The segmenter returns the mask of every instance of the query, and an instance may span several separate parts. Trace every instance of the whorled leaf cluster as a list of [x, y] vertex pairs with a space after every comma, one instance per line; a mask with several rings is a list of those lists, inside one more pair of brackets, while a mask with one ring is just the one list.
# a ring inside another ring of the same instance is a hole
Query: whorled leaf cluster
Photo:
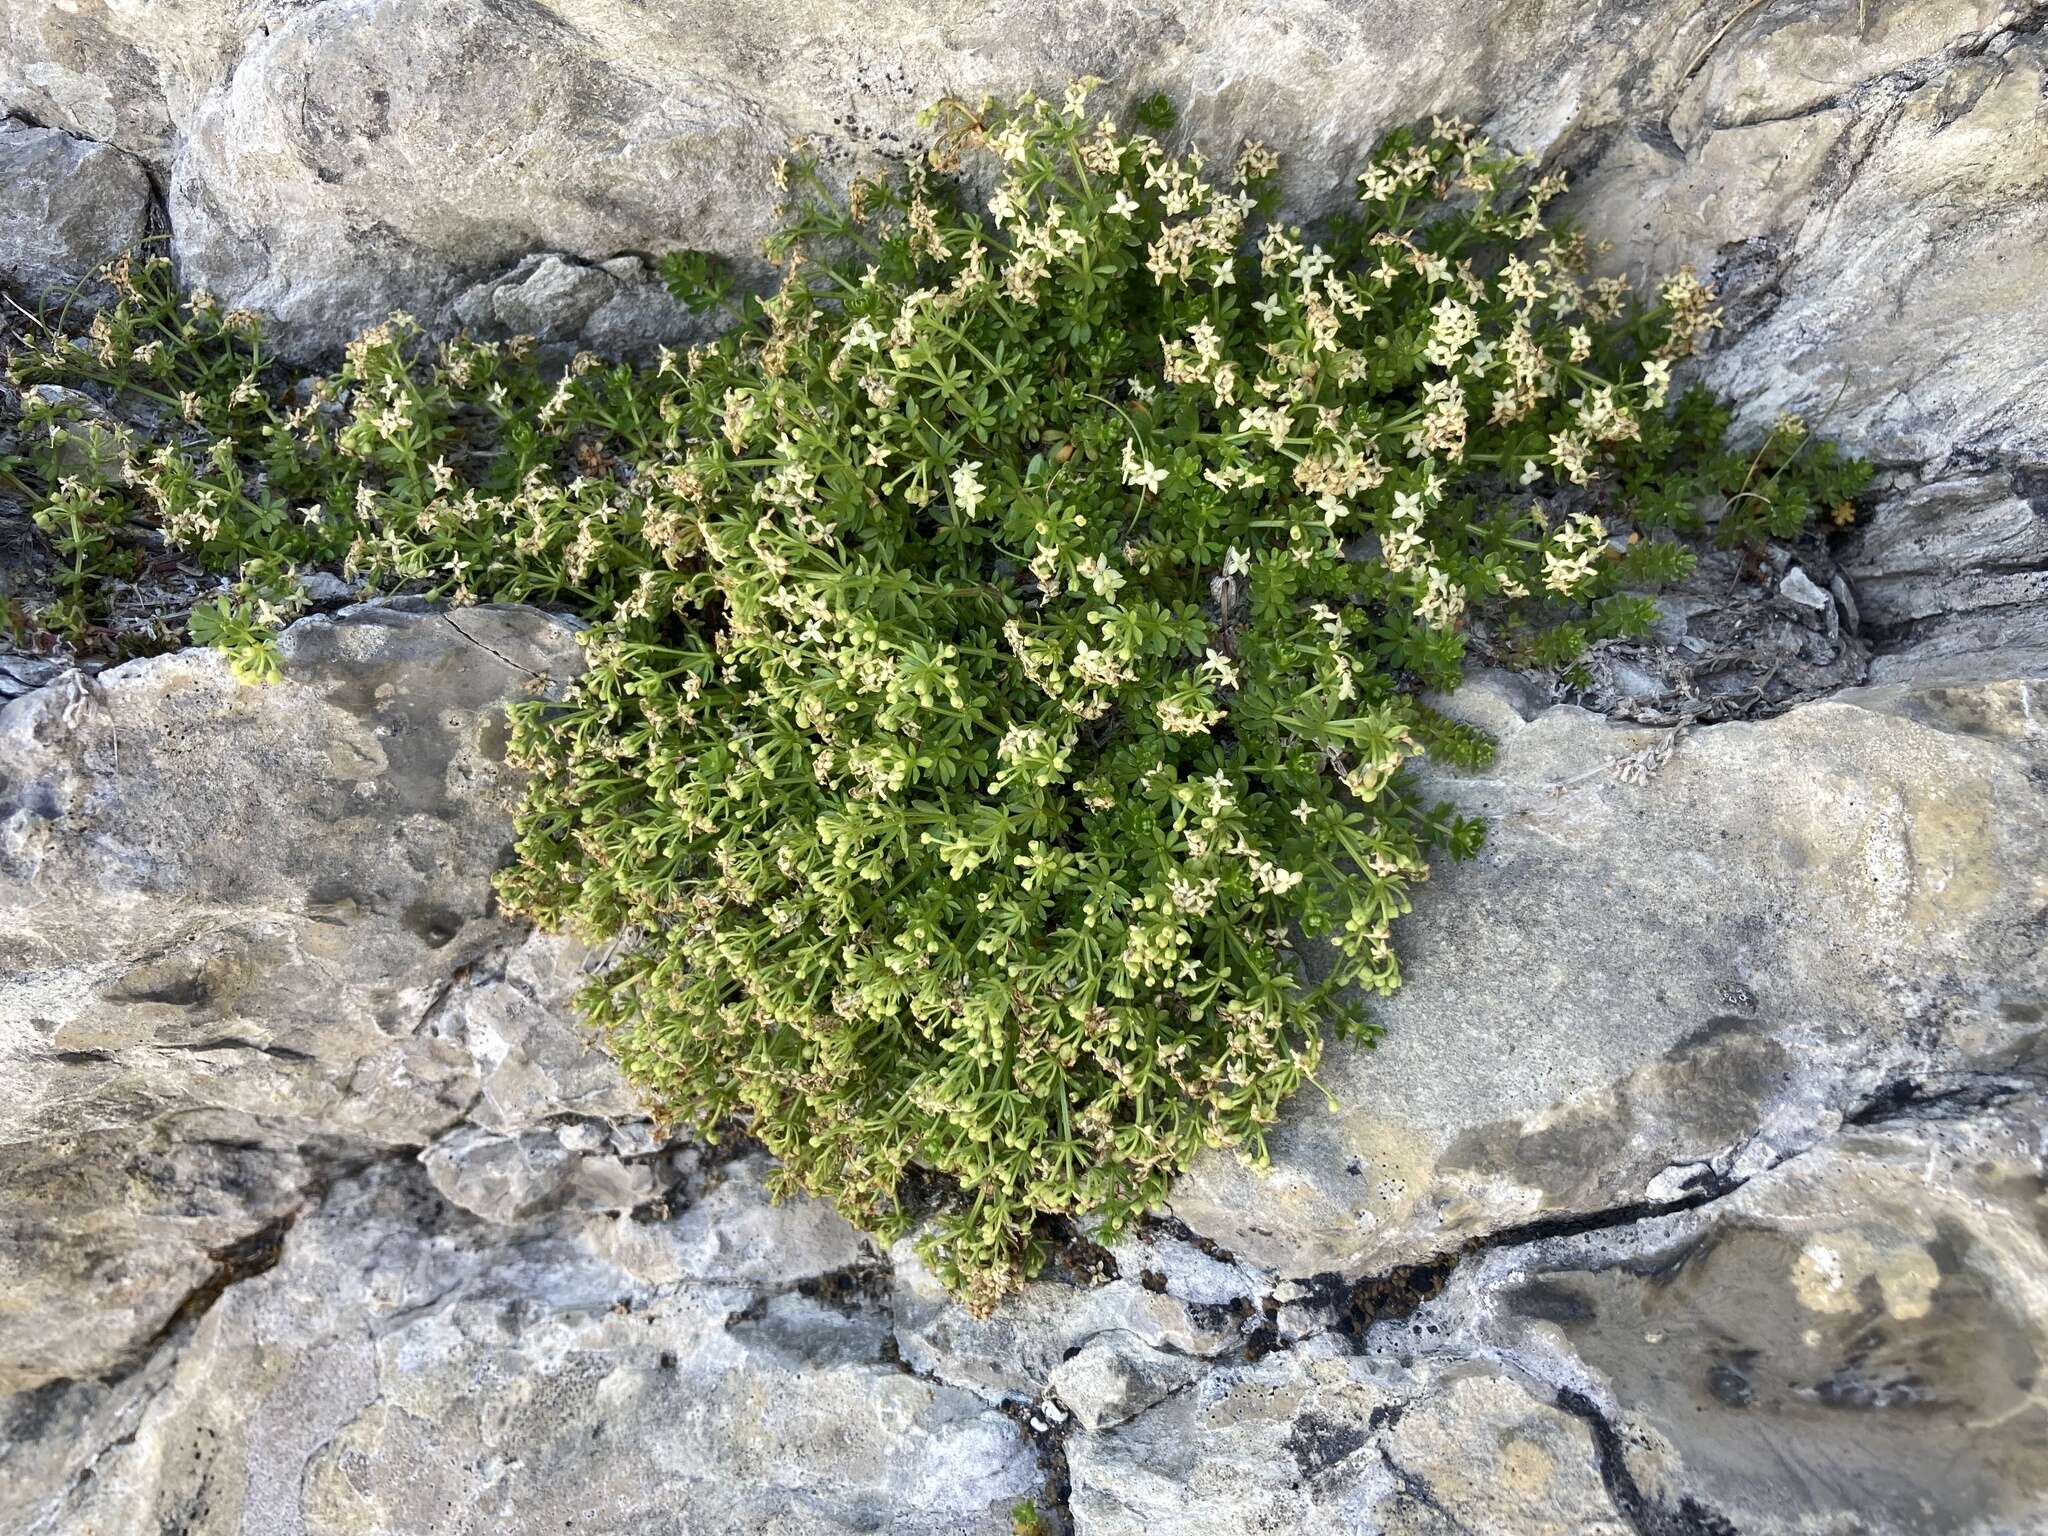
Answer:
[[[1528, 660], [1562, 664], [1593, 639], [1642, 632], [1653, 614], [1640, 589], [1682, 574], [1703, 498], [1723, 498], [1722, 536], [1788, 535], [1860, 485], [1859, 470], [1788, 422], [1742, 456], [1721, 446], [1727, 413], [1698, 390], [1669, 401], [1670, 371], [1717, 322], [1710, 293], [1681, 273], [1645, 308], [1620, 281], [1586, 278], [1584, 241], [1544, 217], [1562, 187], [1455, 122], [1390, 138], [1365, 170], [1355, 211], [1312, 234], [1268, 218], [1276, 161], [1254, 144], [1224, 167], [1091, 115], [1081, 86], [1060, 103], [940, 104], [929, 162], [834, 197], [804, 159], [784, 166], [783, 282], [717, 341], [639, 368], [585, 357], [550, 371], [522, 344], [426, 343], [403, 316], [357, 340], [333, 376], [291, 384], [265, 368], [256, 320], [177, 295], [162, 264], [124, 265], [121, 302], [82, 336], [16, 354], [17, 381], [66, 380], [157, 403], [156, 438], [91, 427], [48, 399], [37, 520], [80, 572], [155, 538], [237, 581], [193, 616], [255, 676], [308, 567], [334, 564], [379, 586], [564, 606], [588, 617], [588, 669], [565, 699], [515, 708], [514, 751], [532, 774], [502, 895], [534, 919], [619, 943], [582, 1003], [629, 1073], [674, 1121], [746, 1127], [780, 1158], [784, 1178], [886, 1234], [912, 1169], [939, 1174], [956, 1194], [925, 1228], [924, 1251], [950, 1285], [986, 1304], [1037, 1264], [1046, 1214], [1120, 1224], [1153, 1203], [1204, 1146], [1261, 1156], [1263, 1131], [1315, 1068], [1325, 1031], [1370, 1038], [1357, 998], [1399, 984], [1390, 932], [1436, 852], [1470, 854], [1480, 827], [1419, 797], [1401, 770], [1421, 753], [1471, 765], [1488, 745], [1422, 701], [1456, 683], [1472, 616]], [[94, 621], [81, 581], [47, 622], [83, 635]], [[978, 201], [953, 174], [970, 156], [994, 192]]]

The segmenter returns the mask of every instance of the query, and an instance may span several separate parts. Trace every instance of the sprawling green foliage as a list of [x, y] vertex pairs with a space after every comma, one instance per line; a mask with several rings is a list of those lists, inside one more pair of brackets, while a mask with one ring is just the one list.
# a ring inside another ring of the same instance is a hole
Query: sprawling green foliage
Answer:
[[[1650, 621], [1641, 588], [1683, 573], [1702, 504], [1720, 496], [1724, 539], [1789, 534], [1858, 485], [1858, 469], [1782, 423], [1758, 452], [1728, 453], [1723, 409], [1697, 390], [1668, 403], [1669, 371], [1717, 321], [1710, 293], [1682, 273], [1646, 309], [1618, 282], [1583, 279], [1581, 239], [1543, 220], [1560, 187], [1455, 123], [1393, 136], [1363, 175], [1357, 211], [1316, 235], [1264, 219], [1275, 160], [1252, 144], [1223, 172], [1087, 115], [1079, 88], [1063, 104], [940, 104], [931, 163], [835, 199], [802, 159], [784, 167], [790, 203], [774, 297], [739, 301], [715, 263], [678, 257], [665, 270], [679, 294], [745, 312], [722, 340], [638, 369], [585, 357], [551, 373], [519, 345], [424, 344], [403, 316], [356, 341], [336, 375], [291, 387], [265, 373], [255, 321], [177, 296], [160, 264], [124, 267], [123, 300], [84, 337], [17, 355], [16, 378], [89, 381], [161, 403], [161, 443], [111, 465], [54, 422], [37, 519], [82, 574], [148, 528], [235, 582], [193, 619], [256, 677], [304, 567], [332, 563], [381, 586], [564, 606], [588, 617], [588, 670], [566, 699], [516, 708], [515, 752], [533, 771], [503, 897], [542, 922], [625, 942], [582, 1002], [632, 1077], [678, 1122], [745, 1125], [780, 1157], [785, 1179], [887, 1233], [913, 1167], [944, 1175], [958, 1195], [925, 1233], [926, 1253], [950, 1283], [985, 1302], [1036, 1264], [1041, 1214], [1128, 1220], [1206, 1145], [1261, 1155], [1264, 1128], [1315, 1068], [1325, 1031], [1370, 1038], [1358, 998], [1399, 984], [1390, 932], [1435, 851], [1470, 855], [1481, 828], [1421, 798], [1401, 770], [1418, 753], [1477, 764], [1488, 744], [1422, 701], [1456, 683], [1471, 612], [1551, 661]], [[49, 622], [89, 630], [94, 593], [81, 575]], [[948, 177], [966, 155], [994, 169], [985, 205]]]

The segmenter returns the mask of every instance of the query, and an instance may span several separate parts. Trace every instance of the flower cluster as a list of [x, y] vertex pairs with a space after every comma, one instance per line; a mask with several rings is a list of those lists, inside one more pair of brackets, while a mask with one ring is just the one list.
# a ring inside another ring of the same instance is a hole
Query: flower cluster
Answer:
[[[565, 700], [517, 707], [513, 746], [532, 776], [502, 894], [516, 911], [620, 944], [582, 1006], [666, 1116], [706, 1130], [740, 1123], [780, 1157], [784, 1177], [883, 1232], [902, 1225], [905, 1175], [938, 1173], [956, 1193], [924, 1237], [940, 1273], [980, 1305], [1038, 1262], [1042, 1216], [1127, 1222], [1206, 1146], [1261, 1156], [1263, 1131], [1315, 1068], [1327, 1028], [1369, 1039], [1361, 998], [1399, 984], [1391, 933], [1435, 851], [1471, 854], [1479, 826], [1419, 797], [1402, 767], [1423, 752], [1473, 764], [1487, 744], [1422, 701], [1454, 685], [1474, 613], [1556, 655], [1648, 623], [1639, 588], [1684, 570], [1683, 529], [1718, 482], [1765, 508], [1818, 496], [1784, 446], [1740, 476], [1721, 446], [1719, 407], [1695, 391], [1670, 404], [1671, 369], [1715, 324], [1711, 295], [1687, 274], [1649, 307], [1584, 274], [1583, 242], [1544, 223], [1560, 186], [1455, 121], [1392, 137], [1361, 176], [1358, 211], [1317, 233], [1268, 218], [1275, 157], [1251, 144], [1220, 169], [1090, 112], [1086, 82], [1060, 102], [940, 103], [930, 164], [833, 195], [807, 160], [785, 163], [784, 282], [717, 342], [637, 368], [582, 357], [549, 371], [522, 344], [430, 343], [402, 316], [358, 339], [331, 378], [287, 385], [265, 373], [253, 324], [172, 290], [160, 265], [122, 270], [123, 302], [89, 335], [17, 357], [16, 376], [85, 379], [158, 400], [175, 425], [96, 477], [52, 480], [46, 515], [133, 523], [241, 583], [207, 623], [229, 645], [258, 647], [309, 565], [466, 600], [535, 600], [584, 613], [588, 669]], [[985, 206], [948, 177], [974, 156], [994, 165]]]

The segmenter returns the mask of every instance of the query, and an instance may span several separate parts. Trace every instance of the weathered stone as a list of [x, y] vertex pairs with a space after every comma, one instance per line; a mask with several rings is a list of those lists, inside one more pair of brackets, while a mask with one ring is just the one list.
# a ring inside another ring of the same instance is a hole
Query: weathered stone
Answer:
[[2040, 1351], [2039, 1101], [2043, 747], [2033, 681], [1869, 688], [1765, 722], [1646, 734], [1483, 681], [1451, 702], [1503, 737], [1488, 775], [1436, 784], [1489, 816], [1494, 839], [1480, 866], [1440, 872], [1400, 935], [1411, 973], [1378, 1052], [1335, 1053], [1321, 1074], [1345, 1106], [1290, 1105], [1263, 1177], [1218, 1158], [1182, 1183], [1176, 1209], [1104, 1250], [1076, 1237], [1049, 1272], [984, 1320], [968, 1317], [901, 1244], [888, 1258], [816, 1201], [769, 1202], [762, 1154], [660, 1146], [616, 1072], [568, 1016], [590, 954], [503, 925], [484, 895], [515, 785], [495, 764], [495, 705], [574, 664], [566, 628], [526, 613], [362, 608], [288, 632], [284, 684], [233, 689], [211, 657], [170, 657], [37, 692], [0, 715], [11, 955], [4, 1328], [7, 1524], [31, 1532], [176, 1524], [195, 1533], [559, 1527], [560, 1521], [710, 1531], [997, 1531], [1042, 1475], [1002, 1402], [1065, 1440], [1074, 1531], [1630, 1531], [1860, 1522], [1872, 1532], [2020, 1530], [2036, 1510], [2042, 1412], [2024, 1362]]
[[91, 289], [97, 270], [115, 257], [136, 247], [147, 235], [153, 195], [142, 163], [112, 147], [11, 119], [0, 119], [0, 182], [8, 193], [0, 202], [0, 277], [42, 300], [56, 301], [74, 290]]
[[1689, 61], [1686, 85], [1671, 116], [1671, 132], [1688, 146], [1716, 128], [1808, 118], [1877, 84], [1911, 85], [1940, 70], [1944, 60], [1982, 47], [2025, 10], [1994, 0], [1920, 0], [1912, 5], [1864, 4], [1851, 13], [1825, 6], [1748, 7], [1730, 15], [1707, 53]]
[[757, 1285], [813, 1280], [835, 1273], [880, 1273], [883, 1266], [877, 1248], [822, 1202], [800, 1198], [777, 1204], [767, 1194], [771, 1161], [757, 1149], [726, 1161], [698, 1148], [678, 1148], [673, 1155], [685, 1183], [678, 1213], [667, 1221], [593, 1221], [586, 1226], [585, 1240], [607, 1259], [650, 1285], [691, 1282]]
[[[1877, 246], [1909, 233], [1930, 259], [1911, 296], [1926, 318], [1960, 312], [1961, 292], [2026, 301], [2027, 263], [1998, 260], [2038, 226], [2040, 190], [2016, 141], [2037, 125], [2016, 82], [1958, 139], [1924, 132], [1917, 97], [2009, 74], [2013, 43], [2033, 11], [1990, 3], [1755, 6], [1731, 16], [1689, 4], [1408, 8], [1397, 28], [1325, 0], [1298, 0], [1257, 15], [1176, 6], [1083, 19], [1034, 0], [906, 14], [737, 9], [693, 26], [611, 0], [502, 9], [483, 0], [358, 0], [315, 8], [194, 6], [144, 19], [111, 0], [84, 0], [65, 12], [18, 6], [0, 65], [0, 95], [39, 118], [146, 153], [172, 184], [172, 227], [189, 270], [229, 298], [274, 312], [301, 341], [326, 344], [397, 303], [434, 317], [479, 282], [509, 303], [536, 275], [521, 259], [593, 264], [688, 244], [751, 259], [768, 220], [767, 172], [792, 137], [811, 135], [830, 167], [910, 152], [921, 140], [914, 112], [934, 95], [1053, 87], [1079, 72], [1110, 76], [1109, 100], [1164, 86], [1187, 97], [1187, 130], [1223, 151], [1255, 134], [1291, 156], [1293, 195], [1305, 208], [1327, 203], [1380, 131], [1438, 110], [1476, 113], [1505, 141], [1577, 161], [1607, 142], [1592, 229], [1629, 252], [1700, 261], [1804, 243], [1789, 305], [1814, 319], [1787, 354], [1785, 330], [1743, 357], [1799, 371], [1854, 336], [1863, 313], [1813, 305], [1838, 284], [1831, 243]], [[2018, 376], [1971, 366], [1941, 402], [1981, 413], [1985, 390], [2008, 402], [2040, 384], [2016, 332], [2000, 361], [2022, 363]], [[1925, 327], [1891, 324], [1871, 343], [1947, 360]], [[1836, 232], [1838, 199], [1866, 197], [1879, 227]], [[1839, 60], [1820, 77], [1782, 61], [1816, 56]], [[1939, 182], [1940, 210], [1908, 194]], [[1847, 172], [1867, 149], [1877, 174]], [[1956, 117], [1946, 96], [1931, 120]]]
[[1560, 1536], [1622, 1536], [1630, 1529], [1604, 1491], [1594, 1437], [1583, 1424], [1488, 1366], [1424, 1364], [1418, 1368], [1343, 1356], [1325, 1341], [1249, 1364], [1220, 1369], [1120, 1428], [1068, 1441], [1075, 1529], [1079, 1536], [1191, 1536], [1253, 1531], [1279, 1536], [1354, 1529], [1412, 1536], [1460, 1530], [1538, 1532]]
[[1895, 1080], [1834, 1137], [1701, 1210], [1592, 1235], [1491, 1252], [1411, 1320], [1374, 1328], [1368, 1349], [1510, 1359], [1600, 1433], [1611, 1486], [1667, 1519], [1690, 1508], [1693, 1529], [1775, 1533], [1853, 1528], [1877, 1533], [2034, 1530], [2048, 1514], [2048, 1402], [2038, 1365], [2048, 1345], [2048, 1197], [2040, 1144], [2044, 1060], [2039, 1030], [1999, 1060], [1963, 1074]]
[[1925, 678], [1958, 681], [2048, 668], [2048, 480], [2037, 472], [2020, 477], [1993, 473], [1923, 484], [1887, 500], [1841, 545], [1842, 570], [1854, 587], [1859, 614], [1881, 651], [1873, 666], [1873, 681]]
[[256, 7], [234, 0], [187, 0], [173, 7], [136, 4], [129, 0], [85, 0], [54, 6], [33, 0], [7, 0], [0, 8], [0, 99], [11, 114], [117, 146], [162, 168], [174, 147], [176, 133], [201, 95], [233, 68], [245, 37], [259, 36], [286, 4], [278, 0]]
[[460, 291], [540, 250], [591, 262], [689, 244], [751, 259], [770, 220], [769, 170], [794, 136], [812, 135], [832, 165], [912, 152], [922, 140], [914, 114], [933, 95], [1054, 87], [1079, 72], [1116, 77], [1126, 98], [1164, 82], [1188, 90], [1191, 128], [1225, 148], [1252, 131], [1296, 154], [1302, 187], [1324, 197], [1377, 134], [1394, 123], [1449, 106], [1495, 112], [1517, 142], [1548, 143], [1579, 117], [1610, 115], [1618, 89], [1643, 60], [1701, 30], [1687, 6], [1662, 4], [1647, 18], [1615, 0], [1586, 11], [1523, 0], [1502, 16], [1451, 6], [1418, 7], [1400, 34], [1329, 0], [1296, 0], [1260, 16], [1179, 6], [1086, 19], [1034, 0], [906, 13], [729, 8], [711, 24], [613, 1], [507, 7], [484, 0], [353, 0], [337, 5], [190, 6], [144, 18], [117, 0], [82, 0], [65, 13], [22, 4], [10, 14], [0, 96], [42, 119], [149, 154], [168, 179], [176, 249], [192, 275], [229, 299], [274, 313], [301, 343], [329, 343], [396, 304], [439, 316]]
[[628, 255], [591, 265], [551, 253], [527, 258], [505, 274], [473, 285], [453, 302], [453, 315], [471, 332], [487, 339], [513, 336], [572, 337], [608, 356], [649, 356], [657, 346], [699, 338], [706, 328], [671, 298], [643, 259]]
[[[1107, 106], [1162, 85], [1186, 99], [1185, 133], [1223, 151], [1249, 133], [1290, 155], [1289, 196], [1305, 212], [1329, 206], [1380, 131], [1443, 110], [1477, 115], [1501, 141], [1545, 154], [1580, 177], [1571, 205], [1616, 269], [1641, 278], [1690, 262], [1723, 290], [1728, 323], [1700, 375], [1744, 404], [1743, 431], [1791, 409], [1855, 450], [1920, 468], [1927, 483], [2048, 460], [2048, 362], [2033, 339], [2048, 329], [2048, 125], [2038, 0], [1890, 0], [1727, 7], [1412, 4], [1395, 28], [1327, 0], [1294, 0], [1252, 16], [1174, 6], [1083, 19], [1035, 0], [916, 14], [735, 10], [688, 24], [613, 0], [505, 8], [489, 0], [149, 7], [95, 0], [55, 9], [19, 1], [6, 12], [0, 104], [142, 155], [169, 187], [173, 242], [187, 279], [273, 316], [287, 347], [319, 350], [399, 305], [429, 320], [639, 354], [694, 332], [648, 271], [651, 254], [698, 245], [750, 262], [771, 222], [770, 167], [793, 136], [810, 136], [831, 175], [917, 148], [916, 107], [938, 93], [1051, 87], [1080, 72], [1108, 75]], [[1694, 621], [1709, 653], [1683, 678], [1617, 652], [1590, 699], [1642, 719], [1693, 714], [1686, 686], [1768, 707], [1857, 680], [1857, 645], [1763, 646], [1788, 665], [1727, 668], [1726, 604]], [[2018, 623], [2036, 650], [2041, 561], [2001, 565], [1988, 548], [1968, 557], [1987, 573], [1974, 597], [1908, 623], [1877, 617], [1875, 676], [1992, 676], [1999, 667], [1969, 663]], [[1921, 660], [1888, 667], [1882, 652], [1901, 645]], [[853, 77], [825, 60], [859, 58]]]
[[[1610, 1217], [1594, 1233], [1495, 1247], [1464, 1262], [1436, 1298], [1350, 1334], [1327, 1333], [1253, 1364], [1222, 1364], [1117, 1426], [1067, 1439], [1075, 1529], [1083, 1536], [1177, 1536], [1230, 1531], [1756, 1532], [2005, 1533], [2036, 1529], [2048, 1509], [2048, 1400], [2037, 1369], [2048, 1339], [2048, 1178], [2039, 1145], [2048, 1068], [2038, 1027], [1978, 1067], [1950, 1075], [1893, 1079], [1832, 1136], [1701, 1208], [1660, 1218]], [[1377, 1283], [1353, 1298], [1354, 1317], [1391, 1299]]]
[[[1614, 248], [1603, 260], [1632, 275], [1691, 263], [1722, 290], [1730, 328], [1701, 369], [1704, 380], [1741, 403], [1740, 422], [1757, 429], [1781, 411], [1795, 412], [1865, 453], [1888, 461], [1945, 464], [1961, 451], [2042, 460], [2048, 449], [2040, 403], [2048, 394], [2048, 360], [2033, 340], [2048, 324], [2048, 168], [2038, 150], [2048, 139], [2048, 108], [2041, 89], [2047, 51], [1988, 3], [1856, 7], [1771, 6], [1744, 10], [1708, 65], [1660, 114], [1636, 118], [1582, 174], [1572, 206]], [[1858, 62], [1832, 77], [1781, 64], [1812, 49], [1818, 35]], [[1891, 68], [1860, 57], [1872, 31], [1894, 48], [1945, 44]], [[1755, 82], [1767, 68], [1785, 100], [1767, 106]], [[2019, 25], [2039, 21], [2039, 7], [2027, 6]]]
[[1029, 1282], [985, 1318], [975, 1318], [954, 1302], [905, 1238], [891, 1249], [897, 1342], [903, 1359], [913, 1367], [996, 1400], [1035, 1400], [1044, 1395], [1058, 1365], [1092, 1340], [1116, 1336], [1147, 1349], [1191, 1357], [1216, 1357], [1239, 1347], [1258, 1325], [1263, 1278], [1239, 1267], [1213, 1264], [1171, 1237], [1136, 1237], [1118, 1246], [1108, 1272], [1075, 1277], [1054, 1272]]
[[[424, 1144], [457, 1123], [481, 1090], [499, 1095], [499, 1130], [560, 1111], [630, 1113], [615, 1072], [590, 1088], [585, 1045], [560, 1012], [526, 1010], [538, 959], [492, 962], [517, 934], [494, 910], [488, 879], [505, 845], [517, 781], [504, 764], [503, 702], [576, 664], [570, 627], [527, 610], [471, 610], [457, 618], [374, 606], [294, 625], [282, 639], [284, 681], [263, 688], [237, 684], [220, 655], [199, 650], [130, 664], [16, 699], [0, 717], [0, 1175], [13, 1194], [0, 1218], [6, 1301], [0, 1304], [0, 1349], [9, 1387], [105, 1369], [144, 1343], [223, 1262], [219, 1255], [301, 1203], [325, 1159]], [[533, 1057], [558, 1064], [554, 1093]], [[530, 1077], [517, 1095], [508, 1087], [521, 1061]]]
[[1158, 1403], [1203, 1374], [1202, 1362], [1157, 1349], [1117, 1333], [1093, 1339], [1053, 1369], [1047, 1381], [1052, 1395], [1069, 1410], [1082, 1430], [1098, 1431], [1123, 1423]]
[[488, 1220], [514, 1224], [569, 1205], [608, 1212], [627, 1212], [656, 1200], [666, 1188], [660, 1173], [643, 1162], [629, 1162], [600, 1149], [579, 1147], [561, 1128], [507, 1135], [465, 1124], [438, 1139], [420, 1158], [439, 1192], [452, 1203]]
[[475, 968], [440, 998], [426, 1029], [440, 1044], [469, 1058], [477, 1075], [477, 1093], [465, 1116], [472, 1124], [513, 1133], [567, 1115], [607, 1125], [616, 1151], [652, 1150], [620, 1140], [644, 1123], [644, 1104], [624, 1081], [615, 1064], [574, 1017], [574, 998], [598, 957], [567, 935], [530, 935], [488, 965]]
[[333, 1536], [365, 1532], [648, 1531], [727, 1536], [891, 1530], [921, 1536], [1008, 1532], [1008, 1506], [1039, 1486], [1032, 1449], [1010, 1421], [968, 1393], [918, 1380], [887, 1362], [887, 1316], [779, 1289], [802, 1269], [749, 1282], [648, 1283], [603, 1261], [560, 1227], [504, 1228], [476, 1222], [438, 1200], [417, 1170], [380, 1168], [342, 1183], [291, 1227], [269, 1272], [240, 1281], [131, 1379], [60, 1384], [16, 1407], [16, 1423], [41, 1432], [9, 1440], [0, 1523], [16, 1532], [179, 1530], [191, 1536]]
[[1260, 1174], [1219, 1153], [1202, 1159], [1172, 1195], [1175, 1214], [1241, 1257], [1289, 1275], [1368, 1272], [1431, 1258], [1503, 1229], [1704, 1191], [1810, 1143], [1903, 1063], [1961, 1066], [2002, 1049], [2048, 995], [2038, 916], [2048, 895], [2041, 681], [1962, 687], [1900, 685], [1844, 695], [1767, 722], [1704, 727], [1686, 736], [1626, 730], [1566, 707], [1523, 718], [1506, 683], [1469, 684], [1450, 704], [1500, 735], [1499, 759], [1483, 776], [1438, 775], [1430, 787], [1487, 818], [1489, 846], [1473, 865], [1439, 870], [1395, 935], [1407, 983], [1378, 1009], [1388, 1031], [1377, 1050], [1333, 1050], [1318, 1075], [1343, 1106], [1333, 1117], [1315, 1094], [1292, 1101], [1270, 1138], [1274, 1166]]

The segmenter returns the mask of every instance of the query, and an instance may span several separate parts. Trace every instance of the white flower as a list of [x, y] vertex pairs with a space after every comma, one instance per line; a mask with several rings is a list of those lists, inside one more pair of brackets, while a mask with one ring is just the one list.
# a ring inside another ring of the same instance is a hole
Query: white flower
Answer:
[[1543, 478], [1543, 472], [1538, 461], [1530, 458], [1526, 463], [1519, 482], [1522, 486], [1526, 487], [1536, 483]]
[[1278, 320], [1286, 308], [1276, 292], [1275, 294], [1269, 294], [1267, 298], [1252, 305], [1252, 310], [1270, 322]]
[[1423, 571], [1425, 587], [1417, 603], [1417, 615], [1433, 627], [1443, 631], [1452, 628], [1465, 608], [1466, 599], [1464, 591], [1455, 585], [1443, 570], [1429, 566]]
[[1324, 252], [1321, 246], [1317, 243], [1308, 254], [1304, 255], [1294, 271], [1294, 279], [1305, 284], [1312, 283], [1334, 264], [1334, 258]]
[[1249, 570], [1249, 558], [1246, 552], [1235, 547], [1231, 547], [1227, 550], [1221, 573], [1226, 577], [1231, 577], [1244, 574]]
[[1222, 712], [1195, 701], [1181, 697], [1169, 696], [1155, 702], [1154, 715], [1162, 730], [1173, 735], [1206, 735], [1212, 726], [1224, 717]]
[[1577, 484], [1585, 485], [1590, 477], [1585, 458], [1588, 445], [1583, 437], [1569, 431], [1561, 431], [1550, 435], [1552, 463]]
[[1300, 872], [1291, 871], [1264, 859], [1254, 851], [1246, 849], [1245, 854], [1247, 864], [1258, 886], [1265, 892], [1278, 895], [1286, 893], [1301, 883], [1304, 877]]
[[976, 471], [983, 466], [980, 461], [971, 461], [956, 468], [950, 480], [953, 496], [961, 511], [970, 518], [976, 515], [977, 510], [983, 499], [987, 488], [978, 478]]
[[1667, 402], [1670, 380], [1670, 364], [1667, 360], [1653, 358], [1643, 365], [1644, 385], [1646, 392], [1646, 404], [1651, 407], [1660, 407]]
[[1148, 458], [1141, 460], [1135, 452], [1134, 445], [1127, 440], [1123, 456], [1123, 483], [1156, 493], [1167, 477], [1167, 472], [1154, 465]]
[[1113, 215], [1127, 219], [1140, 210], [1139, 202], [1130, 197], [1126, 189], [1120, 186], [1108, 210]]
[[1075, 568], [1077, 577], [1087, 582], [1098, 597], [1110, 601], [1126, 583], [1126, 578], [1111, 565], [1104, 556], [1096, 555], [1078, 562]]
[[1200, 668], [1203, 674], [1219, 687], [1234, 688], [1239, 685], [1240, 677], [1236, 664], [1231, 658], [1213, 649], [1205, 649], [1205, 656]]

